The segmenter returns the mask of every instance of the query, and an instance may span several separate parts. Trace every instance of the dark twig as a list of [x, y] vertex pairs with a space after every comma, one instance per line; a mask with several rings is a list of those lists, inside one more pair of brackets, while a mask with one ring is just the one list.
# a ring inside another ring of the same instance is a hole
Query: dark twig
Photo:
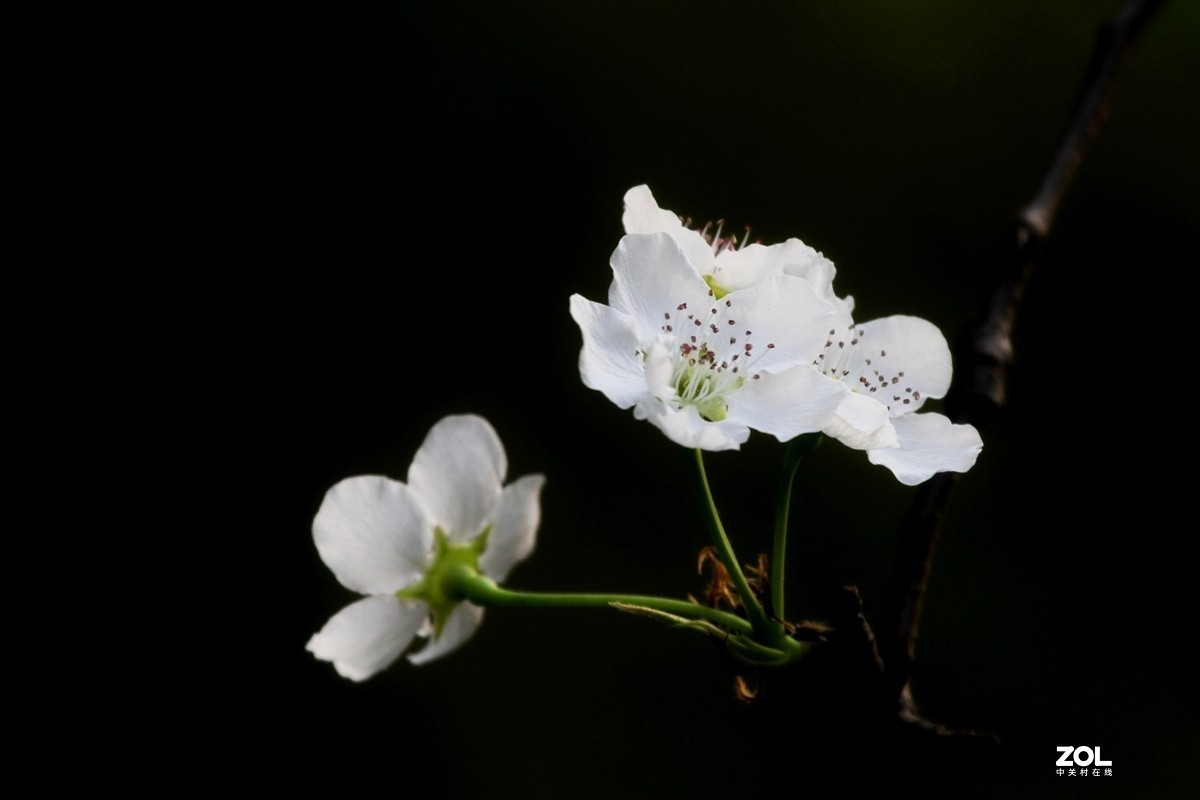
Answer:
[[1146, 22], [1161, 4], [1163, 0], [1127, 0], [1108, 24], [1102, 28], [1066, 133], [1055, 155], [1053, 162], [1033, 200], [1021, 211], [1020, 219], [1042, 239], [1048, 234], [1055, 214], [1082, 160], [1087, 148], [1095, 137], [1106, 115], [1108, 98], [1118, 68], [1130, 45]]
[[[983, 426], [998, 415], [1006, 402], [1008, 370], [1013, 361], [1012, 331], [1041, 246], [1049, 233], [1057, 211], [1105, 115], [1108, 98], [1118, 66], [1140, 29], [1158, 8], [1163, 0], [1127, 0], [1110, 22], [1099, 31], [1097, 44], [1065, 135], [1035, 196], [1021, 211], [1013, 226], [1010, 251], [997, 267], [997, 287], [977, 321], [960, 336], [956, 348], [956, 380], [946, 398], [946, 411], [955, 422]], [[882, 642], [890, 695], [903, 719], [922, 720], [912, 702], [909, 681], [922, 604], [941, 522], [946, 512], [958, 475], [942, 472], [922, 485], [907, 516], [901, 521], [896, 575], [891, 596], [889, 623]]]

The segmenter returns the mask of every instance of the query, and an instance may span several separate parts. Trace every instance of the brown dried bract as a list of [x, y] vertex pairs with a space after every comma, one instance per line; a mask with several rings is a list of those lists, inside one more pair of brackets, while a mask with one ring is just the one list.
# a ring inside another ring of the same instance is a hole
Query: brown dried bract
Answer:
[[703, 575], [706, 565], [710, 568], [710, 579], [704, 595], [705, 603], [712, 607], [720, 608], [723, 604], [731, 610], [741, 609], [742, 604], [727, 570], [720, 560], [714, 547], [706, 546], [700, 552], [697, 564], [697, 573]]

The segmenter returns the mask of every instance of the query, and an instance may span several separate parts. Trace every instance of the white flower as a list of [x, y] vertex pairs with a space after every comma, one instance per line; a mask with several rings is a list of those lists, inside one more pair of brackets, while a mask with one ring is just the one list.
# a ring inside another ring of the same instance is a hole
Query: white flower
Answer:
[[642, 185], [630, 189], [624, 196], [623, 224], [626, 233], [667, 233], [678, 244], [697, 271], [719, 296], [727, 292], [748, 288], [779, 275], [789, 275], [805, 279], [820, 298], [830, 303], [838, 311], [852, 312], [853, 302], [851, 298], [838, 298], [831, 287], [835, 272], [833, 262], [798, 239], [792, 238], [781, 244], [768, 246], [743, 240], [739, 245], [736, 236], [723, 237], [723, 223], [710, 235], [711, 223], [699, 231], [686, 227], [680, 217], [673, 212], [659, 208], [648, 186]]
[[[584, 334], [580, 365], [582, 380], [622, 408], [633, 408], [636, 418], [649, 420], [677, 444], [709, 450], [737, 449], [754, 428], [784, 440], [823, 428], [840, 399], [841, 386], [823, 378], [811, 365], [825, 339], [835, 312], [803, 278], [774, 274], [748, 288], [728, 291], [710, 286], [672, 235], [661, 232], [624, 235], [610, 261], [614, 276], [607, 306], [573, 294], [570, 312]], [[770, 260], [766, 248], [759, 247], [754, 256]]]
[[840, 384], [846, 392], [835, 416], [823, 432], [853, 448], [866, 450], [870, 462], [887, 467], [905, 485], [916, 485], [943, 471], [965, 472], [973, 466], [983, 445], [978, 432], [972, 425], [957, 425], [938, 412], [916, 413], [928, 399], [943, 397], [950, 385], [952, 371], [950, 350], [940, 331], [929, 321], [911, 316], [893, 316], [855, 325], [846, 313], [831, 330], [817, 362], [818, 370], [831, 382]]
[[418, 635], [428, 635], [431, 641], [408, 660], [420, 664], [453, 651], [470, 637], [482, 619], [484, 609], [446, 597], [437, 580], [448, 566], [465, 565], [499, 582], [532, 551], [540, 515], [538, 499], [545, 476], [531, 474], [502, 487], [507, 465], [504, 449], [491, 424], [477, 415], [443, 417], [430, 431], [410, 465], [407, 484], [379, 476], [359, 476], [343, 480], [328, 491], [313, 523], [313, 537], [321, 558], [345, 587], [368, 596], [340, 610], [306, 645], [317, 658], [333, 662], [340, 675], [361, 682], [393, 663]]
[[[870, 462], [888, 467], [903, 484], [914, 485], [941, 471], [966, 472], [974, 463], [983, 444], [977, 430], [969, 425], [955, 425], [939, 413], [915, 413], [928, 399], [943, 397], [949, 388], [952, 370], [951, 354], [943, 336], [934, 325], [917, 317], [895, 316], [855, 325], [852, 298], [838, 298], [833, 290], [834, 265], [821, 254], [796, 239], [771, 247], [752, 245], [735, 248], [733, 239], [722, 239], [720, 230], [712, 237], [686, 227], [675, 213], [659, 208], [648, 187], [640, 185], [626, 192], [623, 222], [627, 233], [664, 233], [677, 242], [699, 274], [718, 293], [754, 288], [785, 274], [805, 279], [819, 297], [832, 305], [834, 313], [812, 363], [830, 386], [836, 384], [842, 394], [835, 413], [819, 430], [851, 447], [867, 451]], [[794, 317], [805, 317], [806, 308], [796, 307]]]

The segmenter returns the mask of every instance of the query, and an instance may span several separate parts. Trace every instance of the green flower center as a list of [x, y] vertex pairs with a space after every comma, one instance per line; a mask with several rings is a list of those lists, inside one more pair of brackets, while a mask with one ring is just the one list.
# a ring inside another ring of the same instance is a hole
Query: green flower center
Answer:
[[689, 348], [685, 345], [682, 358], [676, 361], [673, 377], [673, 384], [681, 405], [693, 405], [704, 419], [713, 422], [718, 422], [726, 418], [728, 407], [725, 399], [727, 394], [741, 387], [745, 379], [718, 365], [714, 352], [705, 345], [695, 348]]

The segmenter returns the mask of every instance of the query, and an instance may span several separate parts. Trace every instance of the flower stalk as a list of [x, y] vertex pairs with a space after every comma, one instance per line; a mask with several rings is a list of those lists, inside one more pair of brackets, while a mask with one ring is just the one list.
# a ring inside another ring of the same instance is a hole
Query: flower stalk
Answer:
[[684, 600], [660, 597], [611, 593], [573, 593], [527, 592], [503, 588], [488, 578], [470, 570], [462, 569], [446, 575], [449, 589], [464, 599], [481, 606], [490, 607], [551, 608], [590, 608], [623, 607], [650, 609], [691, 621], [704, 620], [736, 634], [751, 634], [754, 628], [747, 621], [731, 613]]
[[707, 478], [703, 462], [703, 452], [698, 448], [693, 451], [699, 480], [704, 496], [705, 516], [718, 557], [732, 579], [755, 632], [766, 641], [773, 643], [785, 638], [783, 626], [770, 620], [754, 592], [751, 588], [738, 561], [722, 524]]
[[688, 601], [652, 596], [605, 593], [561, 593], [516, 591], [498, 586], [494, 581], [469, 569], [457, 567], [444, 575], [444, 590], [462, 599], [483, 607], [548, 608], [610, 608], [644, 615], [672, 623], [677, 627], [693, 629], [723, 641], [728, 647], [731, 654], [743, 662], [760, 666], [778, 666], [796, 661], [808, 651], [808, 644], [783, 635], [765, 645], [750, 622], [729, 612]]
[[776, 510], [770, 578], [771, 596], [771, 612], [776, 620], [785, 621], [785, 603], [786, 549], [791, 498], [795, 477], [800, 461], [820, 444], [822, 437], [819, 433], [803, 435], [792, 440], [788, 444], [785, 453], [776, 505]]

